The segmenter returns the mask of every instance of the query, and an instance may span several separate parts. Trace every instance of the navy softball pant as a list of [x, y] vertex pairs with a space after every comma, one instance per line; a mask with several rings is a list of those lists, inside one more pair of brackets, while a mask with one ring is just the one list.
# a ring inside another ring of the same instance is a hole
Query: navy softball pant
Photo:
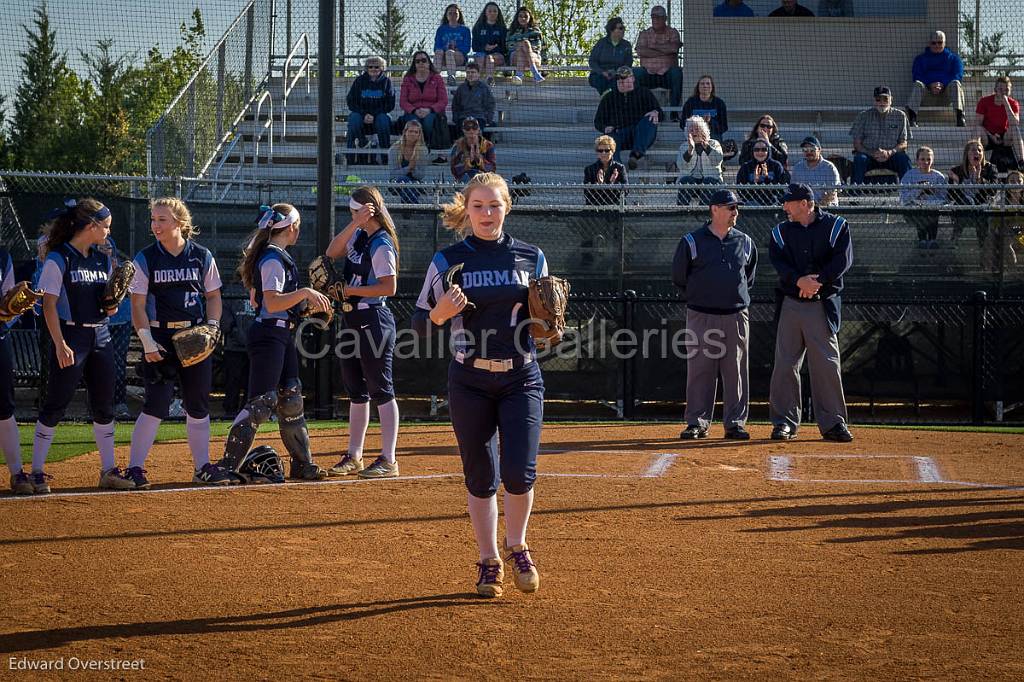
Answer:
[[55, 427], [63, 417], [66, 409], [72, 400], [81, 380], [85, 379], [92, 419], [97, 424], [107, 424], [113, 421], [113, 406], [115, 367], [113, 350], [107, 325], [96, 327], [69, 326], [62, 321], [61, 328], [65, 341], [74, 353], [74, 363], [66, 368], [60, 368], [56, 356], [55, 344], [50, 344], [48, 381], [46, 397], [39, 413], [38, 421], [48, 427]]
[[249, 401], [293, 382], [298, 382], [299, 370], [298, 355], [295, 343], [295, 331], [257, 321], [249, 327], [247, 345], [250, 362], [249, 375]]
[[13, 348], [9, 333], [0, 338], [0, 420], [5, 420], [13, 416], [15, 407], [14, 374]]
[[209, 415], [209, 400], [212, 389], [212, 356], [190, 367], [182, 367], [175, 351], [171, 338], [177, 330], [152, 328], [153, 339], [165, 349], [164, 360], [159, 363], [143, 362], [143, 375], [145, 382], [145, 399], [142, 412], [162, 420], [167, 417], [174, 393], [175, 377], [180, 381], [182, 402], [187, 415], [195, 419], [203, 419]]
[[[460, 450], [466, 487], [472, 496], [486, 498], [495, 494], [500, 481], [509, 493], [516, 495], [528, 493], [536, 480], [536, 461], [539, 447], [543, 417], [543, 377], [536, 361], [517, 369], [506, 372], [491, 372], [467, 366], [453, 360], [449, 367], [448, 389], [451, 418]], [[496, 431], [499, 437], [497, 448], [494, 441]]]
[[352, 403], [359, 404], [367, 403], [371, 398], [378, 406], [395, 399], [392, 374], [393, 358], [396, 334], [395, 322], [392, 312], [384, 305], [361, 310], [354, 310], [343, 315], [344, 328], [342, 346], [341, 371], [344, 388]]

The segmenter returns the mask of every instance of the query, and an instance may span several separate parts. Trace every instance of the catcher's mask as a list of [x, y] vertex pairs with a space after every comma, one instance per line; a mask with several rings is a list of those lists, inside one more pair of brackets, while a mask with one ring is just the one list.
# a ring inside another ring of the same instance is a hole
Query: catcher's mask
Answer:
[[239, 465], [237, 472], [248, 483], [283, 483], [285, 480], [283, 464], [277, 452], [271, 446], [263, 445], [250, 450]]

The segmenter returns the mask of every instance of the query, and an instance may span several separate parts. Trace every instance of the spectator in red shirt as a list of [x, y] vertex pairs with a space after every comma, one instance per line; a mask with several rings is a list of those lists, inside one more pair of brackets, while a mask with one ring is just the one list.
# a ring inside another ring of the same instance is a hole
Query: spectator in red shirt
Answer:
[[977, 133], [986, 150], [993, 150], [993, 164], [1011, 154], [1018, 168], [1024, 170], [1024, 142], [1020, 129], [1020, 104], [1010, 96], [1012, 85], [1009, 77], [1003, 76], [996, 79], [993, 94], [980, 99], [976, 107], [976, 123]]

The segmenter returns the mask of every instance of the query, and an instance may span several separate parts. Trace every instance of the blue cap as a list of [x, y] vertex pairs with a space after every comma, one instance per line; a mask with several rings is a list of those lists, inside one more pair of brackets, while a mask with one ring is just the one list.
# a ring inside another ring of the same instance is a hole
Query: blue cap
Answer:
[[708, 202], [708, 206], [723, 205], [742, 205], [743, 203], [732, 190], [718, 190], [712, 194]]
[[782, 202], [797, 201], [803, 200], [814, 201], [814, 196], [813, 192], [809, 186], [805, 184], [794, 183], [789, 185], [785, 193], [782, 198]]
[[801, 147], [808, 146], [812, 146], [816, 148], [820, 149], [822, 146], [818, 138], [814, 136], [806, 136], [801, 143]]

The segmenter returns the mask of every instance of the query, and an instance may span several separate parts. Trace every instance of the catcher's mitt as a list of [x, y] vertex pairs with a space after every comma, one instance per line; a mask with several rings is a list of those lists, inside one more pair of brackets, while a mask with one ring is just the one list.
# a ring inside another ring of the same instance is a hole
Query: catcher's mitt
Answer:
[[333, 320], [334, 314], [333, 306], [324, 311], [314, 311], [308, 303], [303, 308], [300, 315], [305, 318], [312, 318], [319, 321], [324, 329], [328, 328]]
[[570, 287], [569, 282], [559, 277], [548, 276], [529, 281], [528, 299], [531, 321], [530, 332], [537, 344], [545, 347], [556, 345], [561, 342], [565, 327], [565, 315]]
[[220, 328], [209, 324], [201, 324], [176, 332], [172, 337], [172, 342], [177, 356], [182, 367], [189, 367], [200, 363], [212, 354], [220, 339]]
[[7, 322], [28, 311], [42, 298], [42, 293], [33, 291], [29, 282], [23, 281], [17, 283], [5, 294], [0, 299], [0, 322]]
[[102, 308], [108, 310], [117, 308], [126, 296], [136, 270], [134, 262], [130, 261], [125, 261], [115, 266], [107, 282], [101, 302]]

